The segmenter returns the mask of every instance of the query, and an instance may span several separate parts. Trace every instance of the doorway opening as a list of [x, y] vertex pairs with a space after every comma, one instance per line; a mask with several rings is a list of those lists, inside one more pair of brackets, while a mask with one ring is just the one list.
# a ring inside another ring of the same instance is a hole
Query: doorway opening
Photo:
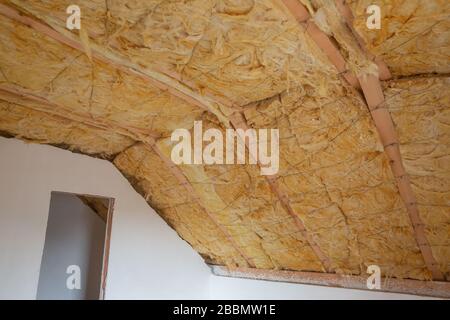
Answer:
[[37, 300], [103, 300], [105, 291], [108, 265], [110, 239], [114, 199], [106, 197], [58, 192], [52, 192], [43, 253], [41, 262], [37, 295]]

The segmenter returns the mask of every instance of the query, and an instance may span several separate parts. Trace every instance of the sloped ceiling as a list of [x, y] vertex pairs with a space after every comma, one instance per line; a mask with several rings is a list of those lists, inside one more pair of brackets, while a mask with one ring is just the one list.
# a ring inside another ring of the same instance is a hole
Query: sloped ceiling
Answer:
[[[351, 275], [364, 275], [368, 265], [378, 264], [384, 276], [408, 279], [431, 280], [436, 272], [448, 278], [450, 270], [450, 111], [449, 44], [450, 5], [446, 0], [414, 1], [302, 1], [312, 18], [301, 23], [284, 4], [293, 1], [249, 0], [176, 0], [158, 1], [108, 0], [75, 1], [82, 11], [82, 32], [65, 29], [66, 9], [73, 0], [11, 1], [0, 1], [0, 132], [33, 142], [50, 144], [110, 160], [170, 226], [211, 264], [233, 267], [323, 272]], [[175, 165], [170, 161], [171, 133], [176, 128], [192, 129], [195, 120], [202, 120], [204, 126], [223, 130], [243, 123], [250, 128], [280, 128], [280, 171], [275, 177], [261, 176], [257, 165]], [[389, 112], [399, 138], [399, 148], [425, 231], [427, 243], [421, 243], [407, 203], [398, 188], [398, 182], [360, 87], [350, 84], [347, 76], [362, 77], [366, 74], [381, 74], [374, 61], [385, 63], [393, 76], [381, 83], [385, 98], [385, 107]], [[313, 36], [309, 24], [315, 21], [319, 32], [331, 38], [345, 62], [345, 72], [339, 71]], [[367, 30], [365, 8], [377, 3], [382, 9], [382, 29]], [[342, 5], [354, 16], [343, 27]], [[424, 245], [431, 249], [432, 257], [424, 257]], [[436, 270], [430, 270], [428, 261], [436, 261]]]

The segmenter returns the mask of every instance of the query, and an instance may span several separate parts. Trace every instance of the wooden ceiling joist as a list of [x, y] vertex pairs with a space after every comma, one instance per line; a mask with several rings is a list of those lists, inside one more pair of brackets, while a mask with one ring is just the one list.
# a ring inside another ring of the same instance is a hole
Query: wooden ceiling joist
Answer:
[[393, 174], [396, 179], [398, 188], [400, 195], [404, 202], [413, 228], [416, 241], [427, 267], [430, 271], [434, 280], [445, 280], [443, 273], [440, 271], [439, 266], [434, 257], [425, 232], [425, 226], [420, 216], [415, 196], [413, 191], [406, 171], [404, 168], [399, 146], [399, 142], [392, 119], [388, 110], [385, 105], [384, 97], [380, 82], [378, 78], [372, 75], [364, 75], [359, 79], [371, 114], [378, 131], [391, 167]]
[[356, 88], [359, 88], [359, 84], [355, 75], [348, 71], [346, 66], [346, 62], [342, 55], [331, 39], [322, 31], [319, 29], [315, 23], [311, 21], [307, 21], [306, 30], [309, 35], [324, 52], [345, 80], [351, 85]]
[[360, 35], [356, 32], [353, 26], [354, 17], [352, 12], [348, 5], [345, 2], [345, 0], [335, 0], [336, 5], [340, 13], [345, 20], [348, 28], [350, 29], [353, 35], [359, 44], [361, 49], [364, 51], [367, 56], [377, 64], [378, 68], [379, 80], [388, 80], [392, 78], [391, 73], [387, 65], [380, 57], [376, 57], [367, 50], [364, 41]]
[[[346, 62], [343, 56], [330, 37], [321, 30], [312, 19], [311, 15], [301, 2], [297, 0], [283, 0], [283, 3], [295, 18], [300, 25], [305, 28], [306, 31], [313, 40], [323, 51], [345, 80], [354, 87], [360, 89], [360, 85], [356, 76], [347, 69]], [[390, 79], [391, 75], [387, 66], [382, 60], [373, 56], [365, 50], [362, 39], [358, 39], [358, 42], [362, 48], [377, 65], [380, 79], [385, 80]], [[336, 1], [337, 6], [345, 15], [344, 17], [346, 20], [352, 33], [356, 34], [351, 26], [351, 22], [353, 17], [347, 6], [340, 1]]]
[[271, 187], [272, 191], [276, 194], [280, 201], [283, 207], [294, 219], [296, 225], [298, 229], [302, 235], [307, 241], [310, 246], [317, 257], [321, 262], [326, 272], [334, 272], [334, 269], [329, 258], [322, 250], [318, 244], [317, 240], [308, 232], [303, 222], [295, 212], [290, 204], [288, 196], [279, 188], [276, 176], [266, 176], [266, 178]]
[[[381, 72], [376, 76], [369, 74], [363, 74], [357, 77], [358, 87], [354, 84], [356, 77], [355, 75], [344, 74], [344, 78], [353, 86], [362, 88], [368, 107], [390, 163], [392, 171], [396, 180], [400, 195], [404, 202], [412, 224], [416, 241], [428, 270], [430, 271], [434, 280], [445, 280], [444, 275], [440, 270], [438, 264], [433, 256], [431, 248], [425, 234], [425, 226], [419, 215], [415, 197], [401, 158], [398, 139], [393, 122], [388, 110], [384, 104], [384, 97], [380, 82], [380, 78], [386, 79], [391, 77], [387, 67], [382, 61], [378, 59], [378, 68]], [[344, 72], [346, 63], [344, 58], [340, 52], [335, 46], [328, 35], [321, 31], [310, 18], [308, 11], [299, 1], [287, 1], [283, 1], [299, 23], [303, 25], [306, 23], [308, 33], [316, 43], [325, 53], [335, 66], [339, 72]], [[349, 8], [341, 0], [336, 0], [337, 6], [350, 28], [353, 17]], [[361, 39], [355, 36], [355, 39], [367, 55], [367, 52]], [[370, 60], [375, 58], [371, 55], [369, 55]]]
[[297, 22], [302, 23], [306, 22], [310, 17], [310, 15], [307, 9], [297, 0], [282, 0], [282, 1], [286, 7], [291, 13], [293, 15]]
[[[318, 258], [326, 272], [334, 272], [334, 269], [329, 258], [321, 249], [318, 244], [316, 239], [308, 232], [303, 222], [295, 212], [291, 205], [290, 205], [288, 196], [279, 188], [276, 175], [265, 176], [265, 177], [270, 186], [273, 193], [275, 194], [285, 210], [294, 220], [296, 226], [300, 233], [307, 242], [311, 247], [317, 258]], [[238, 111], [230, 116], [230, 121], [235, 129], [241, 129], [245, 130], [250, 129], [243, 114]], [[248, 141], [244, 141], [245, 145], [246, 145], [249, 152], [249, 157], [253, 155], [250, 154], [250, 149], [248, 145]], [[258, 166], [261, 167], [261, 162], [260, 164], [258, 160]]]
[[187, 193], [204, 211], [226, 238], [239, 253], [246, 262], [250, 267], [255, 267], [255, 265], [250, 257], [248, 257], [242, 249], [236, 242], [226, 228], [220, 224], [214, 216], [206, 207], [202, 205], [201, 200], [197, 195], [196, 197], [196, 192], [194, 188], [178, 166], [173, 163], [157, 146], [156, 141], [154, 141], [150, 144], [145, 145], [155, 152], [166, 165], [171, 173], [176, 177], [180, 184], [186, 189]]

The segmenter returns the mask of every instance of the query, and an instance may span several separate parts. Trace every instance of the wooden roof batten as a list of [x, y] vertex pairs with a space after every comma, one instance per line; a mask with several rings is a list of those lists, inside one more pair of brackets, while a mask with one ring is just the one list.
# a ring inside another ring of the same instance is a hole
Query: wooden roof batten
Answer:
[[[397, 184], [400, 195], [405, 204], [414, 232], [414, 237], [422, 255], [424, 261], [434, 280], [446, 280], [433, 254], [425, 232], [425, 225], [420, 217], [415, 196], [407, 174], [404, 168], [399, 146], [399, 142], [393, 121], [388, 110], [385, 106], [385, 101], [380, 79], [386, 80], [390, 78], [390, 73], [385, 63], [380, 59], [373, 56], [366, 50], [362, 39], [356, 36], [355, 39], [368, 58], [378, 65], [379, 76], [367, 73], [356, 76], [346, 71], [344, 58], [329, 36], [322, 31], [316, 26], [307, 9], [297, 0], [281, 0], [294, 17], [306, 30], [311, 37], [327, 56], [348, 83], [357, 89], [361, 88], [367, 103], [368, 108], [378, 132]], [[341, 0], [335, 0], [336, 7], [344, 18], [353, 35], [355, 35], [351, 25], [353, 18], [350, 8]]]

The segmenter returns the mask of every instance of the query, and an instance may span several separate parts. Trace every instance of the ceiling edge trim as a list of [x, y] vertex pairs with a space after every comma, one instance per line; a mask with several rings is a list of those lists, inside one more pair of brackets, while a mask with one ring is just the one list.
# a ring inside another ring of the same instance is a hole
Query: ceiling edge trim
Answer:
[[276, 270], [267, 270], [247, 268], [228, 268], [223, 266], [213, 265], [209, 265], [213, 274], [217, 276], [273, 281], [278, 282], [292, 283], [321, 286], [333, 287], [351, 289], [366, 290], [374, 292], [383, 292], [407, 294], [444, 298], [450, 298], [450, 282], [426, 281], [407, 279], [385, 278], [381, 279], [381, 290], [369, 290], [367, 286], [367, 280], [370, 275], [365, 276], [343, 275], [331, 273], [304, 272], [298, 271]]

